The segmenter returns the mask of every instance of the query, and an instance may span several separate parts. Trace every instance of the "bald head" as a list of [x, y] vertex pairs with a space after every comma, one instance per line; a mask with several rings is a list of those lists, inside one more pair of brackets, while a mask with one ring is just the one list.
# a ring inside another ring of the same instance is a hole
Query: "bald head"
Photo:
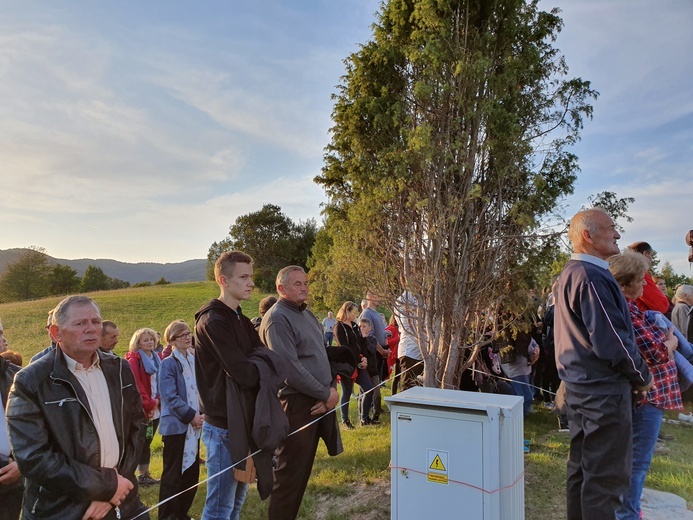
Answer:
[[591, 255], [605, 260], [611, 256], [620, 252], [617, 241], [621, 238], [611, 217], [603, 210], [599, 208], [592, 208], [578, 212], [571, 220], [568, 235], [572, 243], [574, 252]]

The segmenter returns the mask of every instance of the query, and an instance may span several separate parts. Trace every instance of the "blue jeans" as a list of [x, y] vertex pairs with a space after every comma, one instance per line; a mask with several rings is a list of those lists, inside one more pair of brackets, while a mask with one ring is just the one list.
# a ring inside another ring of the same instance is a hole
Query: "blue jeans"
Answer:
[[325, 346], [328, 347], [332, 347], [332, 345], [334, 338], [334, 333], [332, 332], [325, 332], [324, 334], [324, 338]]
[[646, 477], [654, 452], [663, 417], [664, 411], [650, 404], [642, 404], [634, 408], [632, 413], [633, 421], [633, 450], [632, 471], [629, 488], [622, 497], [622, 505], [616, 512], [616, 519], [621, 520], [638, 520], [641, 506], [640, 502], [642, 491]]
[[[247, 494], [248, 484], [239, 482], [233, 477], [233, 470], [228, 470], [222, 474], [209, 480], [207, 484], [207, 491], [205, 504], [201, 520], [239, 520], [241, 509]], [[206, 447], [207, 464], [207, 472], [210, 477], [232, 465], [229, 449], [229, 431], [204, 422], [203, 426], [202, 437], [203, 442]]]
[[[370, 377], [366, 369], [358, 369], [356, 381], [359, 385], [364, 393], [369, 392], [369, 393], [363, 396], [364, 405], [359, 408], [361, 421], [367, 419], [373, 402], [373, 392], [370, 392], [373, 386]], [[341, 420], [343, 424], [349, 417], [349, 403], [353, 390], [354, 382], [350, 379], [347, 381], [340, 377], [342, 392], [340, 403]]]
[[524, 398], [523, 407], [523, 412], [525, 416], [529, 413], [533, 399], [533, 394], [532, 387], [529, 386], [530, 380], [530, 374], [525, 375], [520, 375], [512, 377], [511, 387], [516, 395]]

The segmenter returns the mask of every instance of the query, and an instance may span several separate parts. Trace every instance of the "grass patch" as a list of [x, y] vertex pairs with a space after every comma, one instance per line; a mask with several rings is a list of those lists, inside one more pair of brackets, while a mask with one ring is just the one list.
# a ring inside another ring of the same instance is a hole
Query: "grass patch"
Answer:
[[[128, 349], [128, 343], [133, 333], [139, 328], [148, 327], [163, 333], [170, 322], [183, 318], [192, 328], [194, 324], [194, 313], [209, 299], [217, 297], [219, 292], [215, 282], [192, 282], [185, 283], [97, 292], [87, 294], [97, 302], [101, 309], [103, 319], [113, 321], [118, 325], [120, 333], [119, 342], [115, 350], [116, 355], [123, 355]], [[26, 363], [37, 352], [45, 348], [49, 342], [45, 328], [47, 313], [64, 297], [53, 297], [34, 301], [0, 304], [0, 317], [10, 348], [21, 353]], [[252, 298], [242, 304], [243, 312], [250, 317], [258, 316], [258, 303], [266, 295], [254, 290]]]

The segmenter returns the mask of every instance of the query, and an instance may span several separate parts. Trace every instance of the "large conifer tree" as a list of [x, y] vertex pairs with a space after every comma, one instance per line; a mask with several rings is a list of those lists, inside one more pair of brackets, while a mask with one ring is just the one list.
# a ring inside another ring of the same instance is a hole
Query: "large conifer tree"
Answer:
[[571, 192], [578, 168], [576, 157], [566, 149], [578, 139], [584, 117], [591, 117], [590, 99], [597, 94], [582, 79], [568, 79], [565, 62], [553, 43], [563, 24], [557, 12], [541, 12], [533, 0], [391, 0], [383, 3], [371, 40], [346, 59], [346, 74], [335, 97], [333, 134], [321, 175], [316, 178], [328, 195], [326, 227], [334, 243], [329, 253], [315, 261], [315, 277], [343, 276], [346, 268], [367, 287], [377, 290], [392, 303], [397, 294], [408, 288], [422, 303], [416, 315], [418, 326], [426, 329], [427, 340], [421, 344], [426, 364], [424, 377], [426, 386], [454, 386], [488, 336], [491, 323], [486, 318], [501, 301], [522, 293], [523, 283], [549, 244], [542, 227], [562, 196]]

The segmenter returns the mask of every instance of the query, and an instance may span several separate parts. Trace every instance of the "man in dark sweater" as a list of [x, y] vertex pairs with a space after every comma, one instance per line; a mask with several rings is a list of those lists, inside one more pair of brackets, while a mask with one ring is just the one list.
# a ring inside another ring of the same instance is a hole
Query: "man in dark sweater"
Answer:
[[[240, 301], [249, 299], [254, 285], [252, 278], [253, 270], [251, 257], [245, 253], [234, 251], [223, 253], [215, 263], [215, 279], [220, 289], [220, 296], [204, 305], [195, 315], [195, 364], [197, 385], [204, 418], [202, 439], [206, 447], [208, 475], [215, 474], [230, 466], [232, 461], [229, 444], [246, 432], [242, 418], [230, 418], [234, 429], [230, 429], [227, 411], [227, 396], [230, 392], [242, 399], [239, 394], [257, 392], [259, 384], [258, 368], [248, 360], [248, 355], [256, 348], [264, 348], [250, 320], [241, 313]], [[248, 484], [237, 481], [230, 470], [208, 482], [206, 500], [202, 518], [206, 520], [225, 519], [237, 520], [246, 497]], [[231, 380], [227, 383], [226, 374]]]
[[567, 520], [613, 519], [622, 494], [629, 486], [632, 455], [632, 437], [631, 392], [645, 392], [652, 384], [652, 376], [635, 343], [633, 328], [627, 304], [619, 285], [608, 270], [607, 258], [619, 252], [617, 241], [620, 237], [611, 218], [602, 209], [592, 208], [578, 213], [571, 221], [569, 233], [574, 252], [558, 280], [554, 328], [556, 357], [558, 372], [565, 385], [571, 441], [567, 473]]
[[337, 455], [343, 450], [335, 413], [328, 414], [319, 421], [304, 429], [296, 431], [334, 408], [339, 400], [323, 340], [322, 326], [313, 313], [306, 308], [308, 285], [306, 273], [299, 266], [288, 266], [278, 272], [276, 286], [281, 299], [264, 315], [260, 329], [260, 336], [265, 344], [286, 361], [288, 372], [284, 387], [280, 389], [279, 396], [290, 423], [290, 431], [296, 433], [288, 437], [275, 453], [274, 485], [270, 499], [268, 519], [273, 520], [292, 520], [296, 518], [311, 473], [319, 438], [324, 438], [330, 455]]

